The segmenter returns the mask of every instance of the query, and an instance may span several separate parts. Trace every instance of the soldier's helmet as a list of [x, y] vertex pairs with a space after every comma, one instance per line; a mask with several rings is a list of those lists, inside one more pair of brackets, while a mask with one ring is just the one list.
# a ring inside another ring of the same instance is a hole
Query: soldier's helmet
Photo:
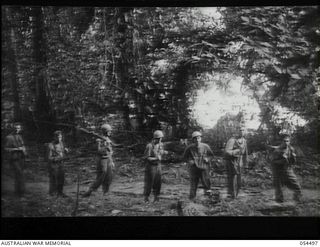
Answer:
[[101, 127], [101, 129], [107, 131], [111, 131], [112, 129], [112, 127], [108, 124], [103, 124]]
[[18, 122], [14, 122], [13, 124], [14, 128], [16, 126], [22, 126], [22, 123], [17, 121]]
[[194, 131], [192, 134], [192, 139], [199, 136], [203, 136], [202, 135], [199, 131]]
[[164, 136], [162, 131], [160, 130], [156, 130], [153, 134], [153, 138], [156, 138], [154, 139], [159, 138], [163, 138]]
[[62, 135], [62, 131], [60, 130], [58, 130], [54, 132], [54, 136], [57, 136]]
[[291, 139], [291, 135], [288, 133], [284, 133], [281, 135], [282, 139]]

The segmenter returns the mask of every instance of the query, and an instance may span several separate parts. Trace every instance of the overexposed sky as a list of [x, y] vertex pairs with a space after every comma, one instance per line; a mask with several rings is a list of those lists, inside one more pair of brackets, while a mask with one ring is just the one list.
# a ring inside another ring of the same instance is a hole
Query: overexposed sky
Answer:
[[260, 108], [256, 101], [241, 91], [241, 86], [242, 78], [236, 77], [235, 79], [230, 81], [229, 87], [226, 91], [222, 89], [219, 89], [215, 84], [208, 91], [200, 90], [198, 92], [198, 97], [193, 109], [194, 116], [201, 125], [205, 128], [212, 128], [216, 124], [219, 119], [227, 113], [233, 114], [235, 115], [239, 113], [239, 111], [243, 110], [245, 111], [246, 125], [247, 128], [257, 129], [260, 124], [259, 116], [260, 112]]
[[217, 19], [221, 18], [223, 16], [217, 11], [217, 7], [198, 7], [198, 8], [203, 15], [206, 15], [214, 18]]
[[[242, 77], [235, 77], [229, 82], [229, 86], [226, 90], [218, 88], [215, 82], [219, 77], [213, 76], [212, 78], [211, 87], [206, 91], [202, 89], [197, 92], [197, 100], [192, 108], [194, 117], [203, 128], [208, 129], [213, 128], [219, 119], [227, 113], [237, 115], [240, 111], [244, 111], [245, 125], [248, 128], [256, 130], [260, 125], [260, 109], [256, 100], [251, 97], [252, 92], [241, 89]], [[293, 132], [297, 126], [304, 126], [307, 122], [307, 121], [285, 107], [282, 107], [279, 103], [273, 102], [274, 107], [278, 114], [274, 115], [273, 120], [275, 123], [281, 125], [285, 121], [291, 126]], [[267, 90], [265, 89], [261, 91]]]

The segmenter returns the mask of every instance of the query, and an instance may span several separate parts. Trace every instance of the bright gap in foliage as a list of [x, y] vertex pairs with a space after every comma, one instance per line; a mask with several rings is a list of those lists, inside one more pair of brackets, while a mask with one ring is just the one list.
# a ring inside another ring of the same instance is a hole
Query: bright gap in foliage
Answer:
[[[197, 99], [193, 107], [193, 113], [195, 118], [202, 127], [206, 129], [214, 127], [220, 118], [228, 113], [233, 115], [237, 115], [241, 110], [244, 114], [245, 124], [247, 128], [253, 129], [257, 129], [260, 125], [260, 118], [259, 120], [260, 109], [258, 104], [255, 99], [254, 99], [244, 92], [241, 91], [241, 87], [242, 77], [236, 77], [230, 80], [227, 88], [222, 88], [218, 86], [214, 81], [211, 87], [207, 90], [200, 89], [197, 93]], [[220, 80], [217, 78], [213, 78], [214, 79]]]
[[[246, 90], [241, 86], [243, 78], [222, 74], [217, 74], [215, 75], [206, 75], [207, 80], [206, 84], [208, 89], [202, 89], [197, 91], [197, 95], [195, 103], [192, 108], [194, 119], [205, 129], [209, 129], [214, 127], [219, 119], [228, 113], [232, 115], [236, 115], [243, 112], [246, 129], [257, 130], [261, 124], [260, 117], [261, 111], [256, 99], [253, 98], [251, 90]], [[302, 127], [306, 125], [308, 121], [299, 116], [294, 112], [276, 102], [270, 102], [273, 106], [274, 110], [272, 119], [271, 120], [275, 125], [281, 127], [281, 132], [292, 133], [299, 127]], [[262, 87], [255, 93], [262, 95], [266, 92], [267, 87]]]

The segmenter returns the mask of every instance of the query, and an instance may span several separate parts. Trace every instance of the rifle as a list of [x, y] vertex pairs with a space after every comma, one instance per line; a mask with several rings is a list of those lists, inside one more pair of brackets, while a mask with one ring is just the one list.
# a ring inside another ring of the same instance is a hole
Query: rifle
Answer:
[[[107, 141], [108, 140], [107, 137], [104, 136], [95, 132], [91, 131], [88, 130], [80, 127], [76, 127], [77, 129], [86, 133], [104, 141]], [[124, 147], [122, 144], [118, 144], [112, 143], [113, 147], [119, 147], [117, 148]], [[127, 148], [129, 148], [128, 146]]]
[[90, 131], [81, 127], [76, 127], [77, 129], [83, 132], [98, 138], [103, 140], [107, 140], [107, 137], [104, 136], [92, 131]]
[[[277, 146], [275, 146], [267, 145], [267, 148], [272, 149], [274, 149], [271, 151], [275, 152], [276, 151], [281, 154], [281, 157], [284, 158], [287, 164], [290, 165], [295, 162], [293, 160], [292, 162], [292, 157], [289, 158], [284, 151], [280, 149], [281, 145]], [[293, 157], [296, 155], [292, 154]]]

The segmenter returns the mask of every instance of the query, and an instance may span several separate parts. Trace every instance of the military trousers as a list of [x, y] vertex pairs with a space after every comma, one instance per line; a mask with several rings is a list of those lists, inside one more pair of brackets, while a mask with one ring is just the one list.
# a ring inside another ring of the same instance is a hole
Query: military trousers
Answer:
[[301, 187], [295, 174], [294, 173], [292, 166], [285, 164], [276, 163], [272, 163], [273, 183], [273, 184], [275, 191], [275, 197], [276, 201], [283, 201], [284, 197], [283, 196], [282, 186], [284, 185], [286, 186], [290, 189], [294, 191], [294, 197], [297, 197], [301, 195]]
[[90, 191], [94, 191], [98, 189], [100, 186], [101, 184], [103, 192], [103, 193], [107, 193], [109, 190], [110, 186], [112, 182], [113, 176], [113, 170], [114, 164], [111, 156], [106, 158], [99, 158], [97, 164], [97, 174], [95, 182], [90, 186]]
[[241, 168], [239, 164], [236, 160], [226, 160], [227, 180], [227, 192], [230, 197], [235, 198], [238, 196], [241, 186]]
[[159, 164], [151, 164], [147, 163], [145, 168], [144, 187], [144, 195], [145, 197], [149, 197], [151, 193], [151, 191], [153, 192], [154, 196], [158, 196], [160, 193], [162, 181], [161, 178], [162, 174], [161, 169], [161, 165]]
[[64, 169], [63, 164], [62, 162], [51, 162], [49, 165], [49, 194], [51, 194], [51, 195], [55, 193], [62, 194], [65, 181], [65, 173]]
[[205, 192], [211, 188], [211, 185], [209, 173], [209, 167], [202, 169], [198, 168], [195, 164], [191, 164], [189, 165], [190, 185], [190, 191], [189, 198], [191, 199], [195, 199], [199, 181], [200, 179], [201, 181]]
[[14, 174], [14, 191], [17, 196], [23, 196], [23, 195], [25, 192], [25, 176], [24, 172], [25, 166], [25, 161], [24, 156], [23, 154], [19, 154], [18, 156], [17, 154], [17, 158], [9, 160], [10, 166], [12, 167]]

